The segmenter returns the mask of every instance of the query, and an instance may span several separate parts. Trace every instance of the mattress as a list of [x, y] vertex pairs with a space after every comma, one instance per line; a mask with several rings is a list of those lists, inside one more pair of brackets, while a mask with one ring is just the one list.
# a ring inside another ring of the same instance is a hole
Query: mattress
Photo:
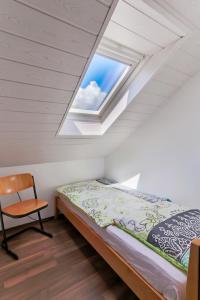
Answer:
[[101, 228], [90, 218], [83, 212], [79, 209], [64, 196], [59, 194], [60, 198], [71, 211], [81, 217], [85, 223], [86, 223], [98, 234], [133, 267], [160, 293], [168, 300], [185, 300], [186, 296], [186, 287], [187, 275], [182, 271], [178, 269], [156, 253], [146, 246], [122, 230], [116, 227], [111, 225], [106, 228]]

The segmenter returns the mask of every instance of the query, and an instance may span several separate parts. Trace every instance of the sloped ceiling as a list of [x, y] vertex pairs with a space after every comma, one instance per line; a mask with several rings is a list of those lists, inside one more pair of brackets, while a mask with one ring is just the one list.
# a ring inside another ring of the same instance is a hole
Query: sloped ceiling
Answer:
[[0, 141], [0, 166], [27, 164], [96, 156], [95, 152], [91, 149], [92, 139], [62, 139], [56, 138], [56, 134], [68, 104], [80, 80], [89, 59], [104, 31], [104, 27], [109, 20], [113, 10], [117, 4], [117, 0], [15, 0], [0, 0]]
[[[103, 156], [109, 153], [122, 142], [161, 106], [183, 83], [200, 70], [200, 37], [197, 24], [192, 23], [196, 31], [195, 35], [190, 38], [167, 64], [156, 75], [130, 105], [104, 136], [96, 138], [72, 137], [58, 138], [56, 134], [68, 104], [81, 79], [87, 62], [98, 43], [98, 39], [103, 32], [106, 18], [118, 1], [106, 0], [16, 0], [1, 0], [0, 5], [0, 136], [1, 141], [0, 148], [0, 166], [8, 166], [87, 158]], [[187, 17], [187, 22], [191, 22], [191, 9], [182, 10], [181, 5], [182, 1], [177, 1], [172, 1], [176, 7], [176, 11]], [[151, 5], [155, 1], [146, 1]], [[198, 11], [194, 9], [195, 15]], [[185, 6], [187, 1], [183, 1]]]
[[184, 24], [185, 28], [189, 28], [188, 38], [186, 38], [182, 45], [143, 89], [139, 95], [134, 100], [116, 122], [112, 129], [116, 130], [120, 129], [129, 136], [130, 132], [132, 133], [149, 118], [159, 109], [164, 105], [177, 90], [181, 88], [184, 83], [200, 71], [200, 6], [199, 1], [195, 0], [194, 1], [180, 0], [169, 1], [155, 0], [156, 1], [148, 0], [144, 0], [148, 5], [164, 14], [166, 17], [173, 16], [180, 23]]

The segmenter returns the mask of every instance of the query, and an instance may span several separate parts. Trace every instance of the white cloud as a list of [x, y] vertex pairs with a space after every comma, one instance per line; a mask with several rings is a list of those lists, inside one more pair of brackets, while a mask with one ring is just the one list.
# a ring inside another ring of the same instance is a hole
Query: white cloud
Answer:
[[99, 86], [96, 81], [91, 81], [87, 87], [85, 88], [79, 88], [79, 90], [73, 104], [73, 108], [89, 110], [94, 110], [94, 111], [98, 110], [100, 105], [103, 101], [107, 94], [108, 93], [103, 92]]

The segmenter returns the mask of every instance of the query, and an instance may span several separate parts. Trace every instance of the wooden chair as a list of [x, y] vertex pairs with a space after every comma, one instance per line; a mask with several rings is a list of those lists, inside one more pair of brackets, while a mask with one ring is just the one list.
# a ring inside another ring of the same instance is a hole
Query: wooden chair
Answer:
[[[44, 229], [40, 213], [40, 211], [48, 206], [48, 202], [38, 199], [35, 185], [34, 178], [31, 174], [19, 174], [15, 175], [0, 177], [0, 195], [8, 195], [12, 194], [17, 193], [19, 198], [19, 202], [2, 208], [0, 202], [0, 217], [2, 229], [3, 236], [3, 240], [1, 244], [2, 248], [6, 251], [7, 254], [11, 256], [15, 259], [18, 259], [18, 255], [16, 254], [8, 248], [8, 240], [9, 240], [26, 231], [30, 229], [45, 235], [52, 238], [52, 235], [44, 230]], [[3, 215], [13, 218], [21, 218], [29, 215], [36, 212], [38, 213], [38, 218], [40, 225], [40, 229], [32, 226], [24, 229], [14, 234], [7, 237], [6, 232], [4, 225]], [[31, 188], [32, 186], [34, 194], [34, 199], [22, 200], [19, 193], [19, 192], [26, 189]]]

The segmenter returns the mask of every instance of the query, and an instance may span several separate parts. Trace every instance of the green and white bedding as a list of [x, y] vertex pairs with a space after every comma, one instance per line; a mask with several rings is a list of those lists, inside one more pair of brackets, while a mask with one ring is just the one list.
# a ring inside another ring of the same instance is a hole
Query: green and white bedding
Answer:
[[60, 193], [66, 195], [71, 202], [82, 210], [88, 215], [101, 227], [105, 227], [113, 224], [133, 236], [152, 249], [179, 268], [187, 272], [189, 260], [189, 250], [192, 239], [200, 237], [200, 211], [183, 207], [172, 202], [159, 200], [155, 202], [147, 201], [132, 194], [116, 188], [112, 186], [102, 184], [96, 181], [85, 181], [61, 186], [56, 190]]

